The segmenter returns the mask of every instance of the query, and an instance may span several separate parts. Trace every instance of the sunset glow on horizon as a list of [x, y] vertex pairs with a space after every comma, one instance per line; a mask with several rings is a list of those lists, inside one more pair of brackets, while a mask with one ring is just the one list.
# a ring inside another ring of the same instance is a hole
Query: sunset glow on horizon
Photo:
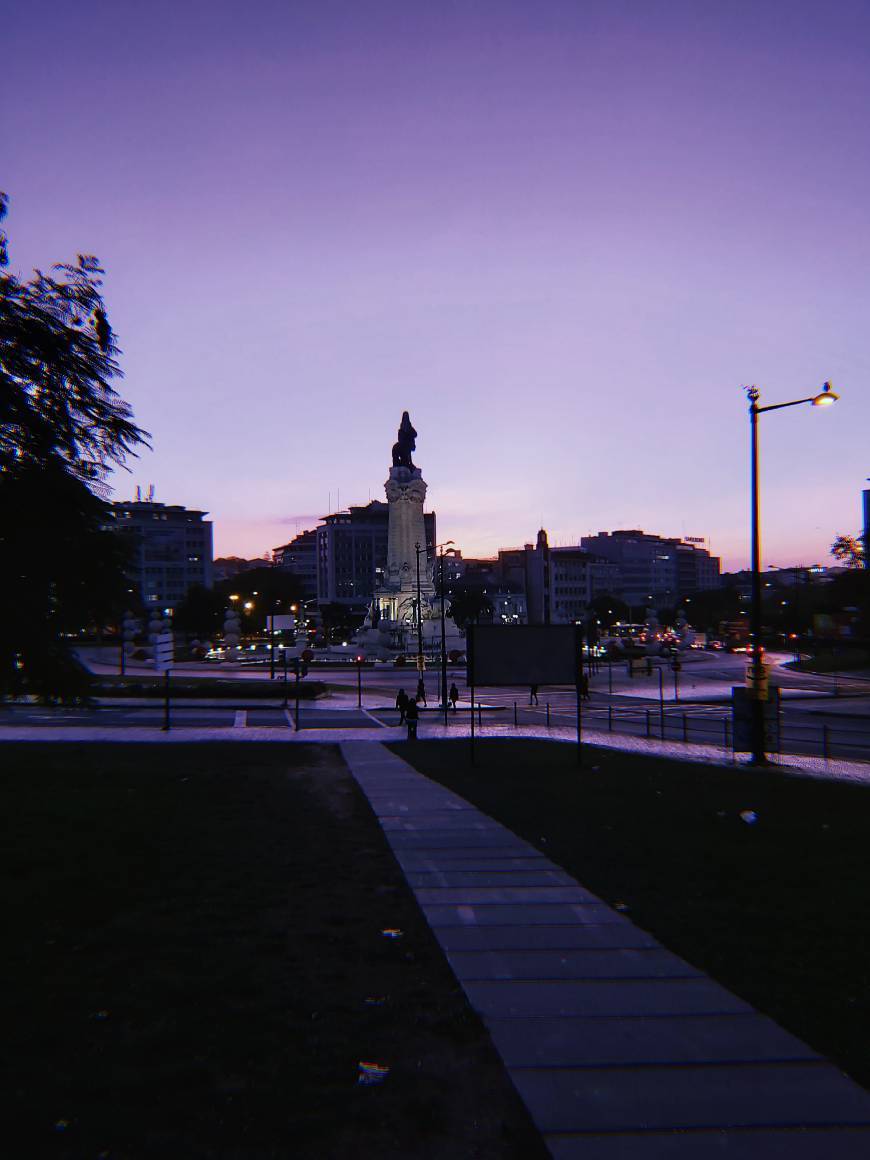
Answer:
[[118, 385], [155, 447], [115, 478], [115, 499], [153, 483], [158, 501], [207, 510], [215, 523], [215, 555], [262, 556], [338, 507], [381, 499], [399, 419], [407, 409], [419, 434], [416, 454], [440, 532], [470, 556], [531, 542], [542, 525], [555, 545], [617, 527], [705, 539], [726, 568], [746, 567], [749, 556], [749, 428], [744, 384], [758, 384], [762, 405], [813, 396], [827, 379], [841, 398], [834, 408], [795, 407], [760, 420], [764, 565], [825, 564], [836, 533], [857, 533], [868, 462], [870, 205], [870, 7], [854, 0], [774, 2], [487, 0], [429, 5], [411, 0], [172, 3], [160, 0], [134, 13], [94, 0], [68, 8], [38, 0], [7, 15], [8, 43], [1, 123], [11, 268], [22, 273], [91, 252], [106, 266], [105, 294], [126, 377]]

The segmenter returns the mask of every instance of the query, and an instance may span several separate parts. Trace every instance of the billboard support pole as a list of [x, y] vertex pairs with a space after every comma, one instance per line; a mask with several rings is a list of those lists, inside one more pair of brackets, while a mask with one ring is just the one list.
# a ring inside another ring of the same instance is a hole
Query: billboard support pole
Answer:
[[466, 628], [467, 639], [466, 644], [471, 705], [470, 712], [471, 729], [470, 736], [470, 762], [473, 767], [475, 763], [475, 683], [473, 645], [473, 626], [469, 624]]
[[582, 768], [582, 688], [583, 666], [583, 636], [582, 627], [578, 625], [575, 628], [575, 639], [578, 661], [575, 680], [576, 706], [577, 748], [577, 765]]

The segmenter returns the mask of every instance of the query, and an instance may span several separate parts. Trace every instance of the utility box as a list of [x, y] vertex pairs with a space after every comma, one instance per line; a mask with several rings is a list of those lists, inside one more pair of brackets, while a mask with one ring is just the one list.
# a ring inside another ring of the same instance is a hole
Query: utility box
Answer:
[[[753, 702], [758, 699], [752, 696], [752, 690], [735, 685], [732, 689], [732, 712], [733, 748], [735, 752], [751, 752], [753, 747], [752, 728]], [[770, 690], [771, 696], [762, 701], [764, 720], [764, 747], [766, 751], [779, 753], [781, 748], [780, 725], [780, 690], [776, 687]]]

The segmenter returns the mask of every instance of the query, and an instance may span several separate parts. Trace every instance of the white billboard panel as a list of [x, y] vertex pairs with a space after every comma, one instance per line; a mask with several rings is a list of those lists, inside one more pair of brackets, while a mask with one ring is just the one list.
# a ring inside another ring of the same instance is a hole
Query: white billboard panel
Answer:
[[272, 631], [285, 631], [294, 629], [296, 626], [296, 619], [295, 615], [289, 614], [279, 614], [269, 615], [268, 625]]

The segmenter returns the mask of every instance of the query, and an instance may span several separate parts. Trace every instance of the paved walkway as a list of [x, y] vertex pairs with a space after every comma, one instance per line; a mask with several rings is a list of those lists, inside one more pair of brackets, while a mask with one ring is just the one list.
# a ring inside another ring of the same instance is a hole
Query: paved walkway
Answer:
[[342, 754], [372, 805], [392, 849], [471, 1004], [483, 1018], [512, 1079], [556, 1160], [707, 1160], [724, 1156], [752, 1160], [865, 1160], [870, 1154], [870, 1095], [780, 1027], [658, 944], [652, 937], [598, 899], [527, 843], [374, 741], [344, 742]]
[[[406, 737], [405, 727], [387, 726], [370, 718], [364, 727], [337, 727], [294, 731], [288, 718], [286, 728], [252, 727], [249, 716], [244, 727], [235, 727], [235, 712], [230, 710], [225, 727], [179, 727], [163, 733], [156, 720], [148, 726], [52, 725], [5, 724], [0, 727], [0, 741], [148, 743], [163, 744], [218, 742], [224, 741], [262, 743], [336, 743], [372, 739], [372, 734], [385, 741], [399, 741]], [[584, 744], [708, 765], [732, 764], [732, 756], [718, 746], [684, 743], [584, 728]], [[870, 783], [870, 762], [787, 754], [781, 758], [771, 755], [771, 763], [788, 769], [793, 774]], [[514, 726], [507, 723], [496, 725], [485, 724], [476, 730], [478, 738], [548, 740], [558, 743], [577, 743], [575, 730], [562, 727]], [[428, 740], [455, 740], [469, 737], [469, 721], [451, 722], [448, 727], [437, 723], [434, 716], [426, 716], [420, 722], [420, 738]], [[737, 761], [744, 762], [747, 758], [741, 754]]]

